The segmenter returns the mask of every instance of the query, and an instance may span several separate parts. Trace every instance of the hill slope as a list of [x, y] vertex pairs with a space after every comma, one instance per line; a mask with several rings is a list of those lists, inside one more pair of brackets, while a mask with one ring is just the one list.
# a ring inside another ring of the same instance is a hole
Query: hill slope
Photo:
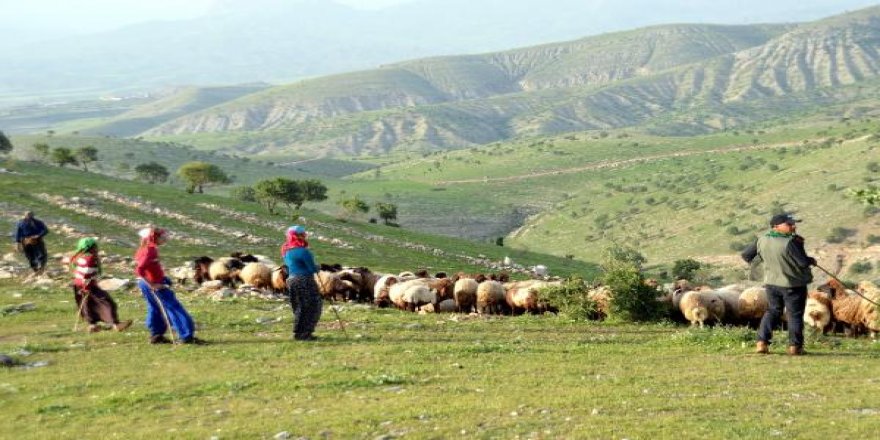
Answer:
[[850, 84], [875, 90], [880, 56], [880, 6], [799, 26], [662, 26], [562, 43], [491, 54], [418, 60], [373, 70], [306, 81], [289, 86], [268, 89], [216, 107], [181, 117], [148, 130], [145, 135], [190, 141], [198, 145], [203, 133], [229, 133], [233, 145], [247, 139], [254, 149], [319, 154], [382, 154], [395, 150], [419, 150], [454, 149], [527, 135], [538, 135], [649, 124], [655, 132], [703, 132], [812, 107], [849, 102], [855, 97], [837, 90]]

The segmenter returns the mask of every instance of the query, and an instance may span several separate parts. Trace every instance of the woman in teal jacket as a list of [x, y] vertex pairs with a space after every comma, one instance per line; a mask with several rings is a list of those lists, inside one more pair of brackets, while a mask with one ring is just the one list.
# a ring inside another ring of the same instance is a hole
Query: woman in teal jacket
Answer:
[[285, 244], [281, 247], [281, 253], [288, 271], [287, 287], [294, 316], [294, 339], [302, 341], [313, 341], [318, 339], [313, 333], [322, 313], [322, 300], [314, 276], [318, 271], [312, 254], [308, 247], [305, 228], [299, 225], [294, 225], [287, 229]]

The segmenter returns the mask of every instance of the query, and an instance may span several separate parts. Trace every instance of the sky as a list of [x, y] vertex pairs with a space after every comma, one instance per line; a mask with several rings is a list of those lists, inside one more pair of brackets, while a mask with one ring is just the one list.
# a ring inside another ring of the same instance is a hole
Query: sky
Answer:
[[[0, 0], [0, 10], [3, 16], [4, 26], [10, 26], [17, 30], [26, 30], [30, 32], [50, 32], [50, 36], [72, 33], [82, 33], [109, 30], [140, 22], [158, 20], [173, 20], [195, 18], [206, 14], [221, 0]], [[361, 9], [378, 9], [414, 0], [333, 0], [338, 3]], [[224, 0], [239, 2], [248, 0]]]

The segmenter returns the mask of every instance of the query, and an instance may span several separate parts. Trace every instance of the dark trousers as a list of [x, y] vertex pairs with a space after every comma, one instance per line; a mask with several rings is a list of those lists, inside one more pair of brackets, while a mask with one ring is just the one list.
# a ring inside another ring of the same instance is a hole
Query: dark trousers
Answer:
[[[109, 294], [95, 285], [92, 285], [84, 290], [74, 286], [74, 293], [77, 306], [80, 308], [82, 319], [89, 324], [95, 324], [98, 322], [104, 322], [108, 324], [115, 324], [119, 323], [117, 312], [117, 306]], [[86, 304], [82, 306], [82, 302], [85, 297]]]
[[45, 268], [48, 256], [44, 241], [39, 239], [36, 243], [29, 245], [23, 245], [23, 251], [31, 267], [35, 272]]
[[313, 276], [294, 275], [287, 279], [287, 286], [290, 297], [290, 301], [294, 316], [294, 334], [295, 338], [301, 338], [311, 336], [315, 329], [322, 313], [322, 299], [318, 292], [318, 288]]
[[791, 287], [791, 288], [767, 285], [768, 309], [762, 318], [757, 338], [760, 341], [770, 343], [772, 338], [772, 332], [780, 323], [784, 308], [788, 315], [788, 323], [789, 345], [793, 346], [802, 347], [804, 342], [803, 331], [803, 320], [807, 296], [807, 286]]

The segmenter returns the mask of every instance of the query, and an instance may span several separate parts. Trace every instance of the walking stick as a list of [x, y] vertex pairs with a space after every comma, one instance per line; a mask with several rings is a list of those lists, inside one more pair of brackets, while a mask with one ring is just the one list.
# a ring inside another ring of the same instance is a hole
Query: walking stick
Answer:
[[[841, 284], [845, 288], [845, 284], [838, 278], [828, 270], [817, 264], [815, 266], [831, 278]], [[859, 296], [866, 301], [876, 306], [880, 307], [880, 304], [869, 298], [868, 298], [856, 290], [846, 289], [846, 290], [854, 293]]]
[[81, 301], [79, 308], [77, 312], [75, 323], [73, 327], [73, 332], [76, 332], [78, 329], [78, 323], [82, 316], [82, 312], [88, 298], [90, 294], [90, 291], [86, 291], [86, 293], [82, 296]]
[[172, 326], [169, 319], [166, 311], [158, 295], [154, 290], [149, 282], [145, 280], [142, 280], [146, 283], [149, 290], [154, 299], [157, 303], [160, 309], [166, 324], [171, 334], [171, 339], [172, 343], [175, 343], [175, 331]]
[[341, 319], [338, 313], [337, 308], [335, 304], [331, 304], [330, 308], [334, 313], [342, 331], [345, 337], [347, 338], [347, 332], [346, 332], [344, 323]]

